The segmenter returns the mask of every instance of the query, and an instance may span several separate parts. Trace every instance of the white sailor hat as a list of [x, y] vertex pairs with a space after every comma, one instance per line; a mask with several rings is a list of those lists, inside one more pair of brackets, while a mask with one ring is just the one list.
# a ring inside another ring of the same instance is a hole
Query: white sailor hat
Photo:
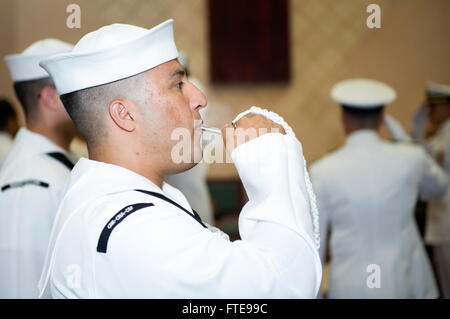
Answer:
[[395, 90], [386, 84], [375, 80], [360, 78], [355, 78], [342, 81], [334, 85], [331, 90], [331, 97], [338, 103], [347, 107], [362, 109], [371, 109], [383, 106], [390, 103], [396, 99], [396, 94]]
[[135, 26], [123, 24], [114, 24], [105, 26], [82, 37], [70, 53], [59, 54], [43, 60], [40, 64], [52, 76], [57, 90], [60, 95], [92, 87], [109, 83], [141, 73], [178, 57], [178, 52], [173, 37], [173, 20], [170, 19], [151, 29], [147, 29]]
[[450, 86], [433, 82], [428, 82], [427, 86], [426, 87], [426, 93], [427, 101], [428, 105], [449, 104], [450, 104]]
[[66, 42], [61, 41], [57, 39], [50, 38], [38, 41], [32, 44], [21, 53], [17, 54], [9, 55], [4, 58], [14, 82], [29, 81], [49, 77], [49, 74], [38, 64], [42, 59], [55, 54], [70, 51], [73, 47], [73, 45]]

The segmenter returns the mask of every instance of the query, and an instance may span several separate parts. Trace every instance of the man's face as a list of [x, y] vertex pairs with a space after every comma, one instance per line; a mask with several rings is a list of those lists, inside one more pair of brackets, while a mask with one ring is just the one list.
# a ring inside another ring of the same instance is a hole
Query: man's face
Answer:
[[[153, 152], [153, 156], [160, 153], [161, 161], [168, 161], [169, 170], [180, 171], [187, 169], [194, 166], [193, 159], [194, 152], [201, 153], [200, 139], [201, 133], [200, 125], [201, 121], [199, 110], [206, 105], [206, 97], [199, 89], [189, 82], [182, 66], [177, 60], [172, 60], [148, 71], [146, 75], [146, 102], [143, 108], [144, 128], [146, 133], [144, 135], [144, 145], [149, 145], [146, 151]], [[175, 165], [171, 160], [171, 154], [172, 148], [180, 141], [171, 139], [174, 130], [180, 130], [190, 133], [190, 139], [191, 163]]]
[[434, 125], [438, 126], [444, 122], [449, 118], [450, 118], [450, 104], [438, 104], [440, 105], [435, 105], [428, 108], [428, 115], [430, 120]]

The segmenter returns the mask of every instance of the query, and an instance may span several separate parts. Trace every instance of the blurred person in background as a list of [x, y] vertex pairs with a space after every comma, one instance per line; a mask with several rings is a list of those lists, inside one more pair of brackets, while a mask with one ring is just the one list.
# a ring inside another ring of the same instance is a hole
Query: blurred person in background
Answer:
[[[435, 269], [441, 292], [441, 297], [448, 299], [450, 296], [450, 189], [445, 195], [439, 199], [429, 201], [426, 216], [425, 243], [432, 247], [432, 259]], [[439, 164], [444, 169], [448, 176], [450, 176], [450, 86], [436, 83], [428, 83], [426, 90], [428, 116], [431, 123], [436, 127], [436, 131], [430, 138], [425, 141], [425, 146], [431, 155]]]
[[[395, 136], [395, 132], [393, 138], [395, 141], [400, 136], [404, 138], [402, 140], [416, 143], [424, 145], [425, 141], [434, 134], [436, 130], [435, 126], [429, 121], [427, 112], [427, 108], [425, 103], [421, 103], [414, 114], [412, 122], [411, 133], [411, 139], [403, 129], [400, 123], [398, 123], [399, 132], [401, 132], [399, 136]], [[416, 205], [415, 214], [416, 221], [422, 238], [424, 241], [425, 235], [426, 216], [427, 206], [427, 202], [418, 197], [418, 201]], [[431, 259], [430, 246], [426, 245], [426, 251]]]
[[428, 199], [442, 196], [447, 191], [448, 179], [446, 175], [431, 158], [418, 146], [388, 142], [381, 139], [378, 132], [384, 121], [384, 106], [395, 100], [396, 94], [394, 90], [384, 83], [367, 79], [350, 79], [337, 84], [332, 88], [331, 97], [342, 106], [342, 122], [347, 138], [344, 146], [314, 163], [311, 167], [311, 177], [316, 194], [320, 215], [321, 245], [321, 257], [324, 263], [326, 248], [330, 249], [330, 263], [328, 281], [328, 298], [437, 298], [438, 294], [430, 263], [428, 259], [413, 216], [414, 207], [419, 194]]
[[41, 273], [52, 225], [65, 183], [73, 165], [73, 155], [68, 152], [70, 143], [76, 132], [75, 127], [64, 108], [52, 80], [44, 69], [39, 66], [39, 60], [54, 54], [71, 51], [72, 45], [56, 39], [45, 39], [34, 43], [21, 53], [5, 57], [14, 85], [15, 93], [23, 108], [26, 120], [26, 127], [21, 128], [16, 136], [11, 150], [0, 171], [0, 217], [2, 221], [0, 228], [0, 298], [36, 298], [38, 294], [37, 284]]
[[[414, 115], [412, 129], [412, 139], [424, 146], [427, 151], [449, 176], [450, 168], [450, 86], [431, 82], [428, 82], [425, 93], [426, 97], [425, 101]], [[434, 200], [430, 200], [426, 203], [425, 222], [425, 243], [434, 267], [435, 273], [437, 277], [439, 285], [441, 297], [446, 298], [450, 298], [450, 278], [449, 274], [450, 266], [450, 190], [443, 196]], [[401, 125], [395, 124], [396, 129], [391, 130], [395, 139], [401, 141], [410, 141], [411, 139], [404, 132]]]
[[13, 139], [17, 132], [19, 128], [19, 126], [16, 112], [10, 102], [6, 99], [1, 98], [0, 101], [0, 169], [2, 165], [12, 147]]

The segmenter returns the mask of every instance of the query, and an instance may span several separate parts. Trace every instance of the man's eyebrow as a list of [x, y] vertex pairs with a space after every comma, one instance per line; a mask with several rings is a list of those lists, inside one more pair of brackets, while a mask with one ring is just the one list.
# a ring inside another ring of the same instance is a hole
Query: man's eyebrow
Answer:
[[186, 75], [184, 74], [186, 74], [184, 70], [180, 69], [177, 70], [176, 70], [169, 76], [169, 80], [176, 76], [180, 76], [182, 77]]

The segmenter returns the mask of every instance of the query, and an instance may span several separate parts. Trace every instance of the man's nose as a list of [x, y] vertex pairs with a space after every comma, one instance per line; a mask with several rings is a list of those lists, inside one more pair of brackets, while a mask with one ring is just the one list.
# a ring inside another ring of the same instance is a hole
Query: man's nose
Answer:
[[191, 109], [195, 110], [199, 110], [207, 105], [207, 99], [204, 93], [197, 88], [194, 84], [190, 84], [192, 85], [191, 92], [190, 101], [190, 105]]

